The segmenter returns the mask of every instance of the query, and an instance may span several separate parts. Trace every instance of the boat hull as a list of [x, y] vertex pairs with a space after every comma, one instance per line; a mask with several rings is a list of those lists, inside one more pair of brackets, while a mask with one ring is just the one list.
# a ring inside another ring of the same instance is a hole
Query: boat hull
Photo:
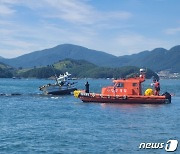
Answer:
[[43, 87], [39, 90], [43, 91], [43, 93], [47, 95], [47, 94], [54, 95], [65, 95], [70, 94], [74, 91], [77, 90], [75, 87], [69, 86], [70, 87], [66, 86], [52, 85], [47, 85]]
[[74, 91], [78, 89], [75, 88], [71, 88], [73, 89], [62, 90], [58, 91], [53, 91], [45, 92], [45, 94], [56, 95], [65, 95], [70, 94]]
[[83, 102], [87, 102], [104, 103], [123, 103], [121, 104], [125, 103], [138, 104], [162, 104], [171, 103], [171, 100], [167, 98], [165, 97], [167, 96], [133, 96], [135, 95], [127, 96], [102, 96], [101, 94], [85, 93], [81, 93], [79, 96], [79, 97]]

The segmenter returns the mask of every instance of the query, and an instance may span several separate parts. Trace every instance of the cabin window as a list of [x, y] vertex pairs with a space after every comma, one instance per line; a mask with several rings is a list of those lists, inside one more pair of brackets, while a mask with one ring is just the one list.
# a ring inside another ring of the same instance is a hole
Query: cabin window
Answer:
[[132, 86], [135, 87], [137, 86], [137, 83], [132, 83]]
[[124, 87], [124, 83], [117, 83], [117, 85], [115, 86], [120, 87]]

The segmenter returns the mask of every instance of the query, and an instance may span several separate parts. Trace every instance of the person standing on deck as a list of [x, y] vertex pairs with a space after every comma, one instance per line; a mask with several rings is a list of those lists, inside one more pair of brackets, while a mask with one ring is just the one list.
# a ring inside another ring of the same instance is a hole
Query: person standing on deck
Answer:
[[159, 96], [160, 92], [160, 84], [158, 80], [155, 80], [154, 85], [154, 95], [155, 95]]

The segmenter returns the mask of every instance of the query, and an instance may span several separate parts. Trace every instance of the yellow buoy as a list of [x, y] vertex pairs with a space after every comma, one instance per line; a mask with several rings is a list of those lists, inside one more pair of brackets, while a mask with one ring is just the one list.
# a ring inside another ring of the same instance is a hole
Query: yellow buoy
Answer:
[[80, 90], [75, 90], [74, 93], [74, 97], [78, 98], [81, 92]]
[[147, 88], [149, 89], [146, 89], [145, 94], [145, 96], [149, 96], [153, 95], [153, 90], [151, 88]]

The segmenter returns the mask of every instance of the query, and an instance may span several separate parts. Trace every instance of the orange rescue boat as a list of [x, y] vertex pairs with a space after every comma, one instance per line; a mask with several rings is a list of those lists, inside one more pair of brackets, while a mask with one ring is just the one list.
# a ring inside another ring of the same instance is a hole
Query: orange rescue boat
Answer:
[[166, 92], [160, 96], [154, 95], [153, 94], [153, 90], [151, 89], [147, 89], [145, 92], [145, 94], [142, 94], [142, 88], [141, 84], [145, 81], [145, 73], [146, 73], [144, 69], [140, 69], [140, 75], [137, 77], [130, 78], [126, 79], [123, 79], [113, 80], [114, 84], [114, 86], [103, 87], [101, 93], [102, 94], [93, 93], [89, 93], [89, 85], [87, 82], [86, 86], [86, 90], [84, 90], [74, 91], [74, 96], [80, 98], [83, 102], [87, 102], [106, 103], [131, 103], [150, 104], [154, 104], [171, 103], [171, 95], [167, 92]]

